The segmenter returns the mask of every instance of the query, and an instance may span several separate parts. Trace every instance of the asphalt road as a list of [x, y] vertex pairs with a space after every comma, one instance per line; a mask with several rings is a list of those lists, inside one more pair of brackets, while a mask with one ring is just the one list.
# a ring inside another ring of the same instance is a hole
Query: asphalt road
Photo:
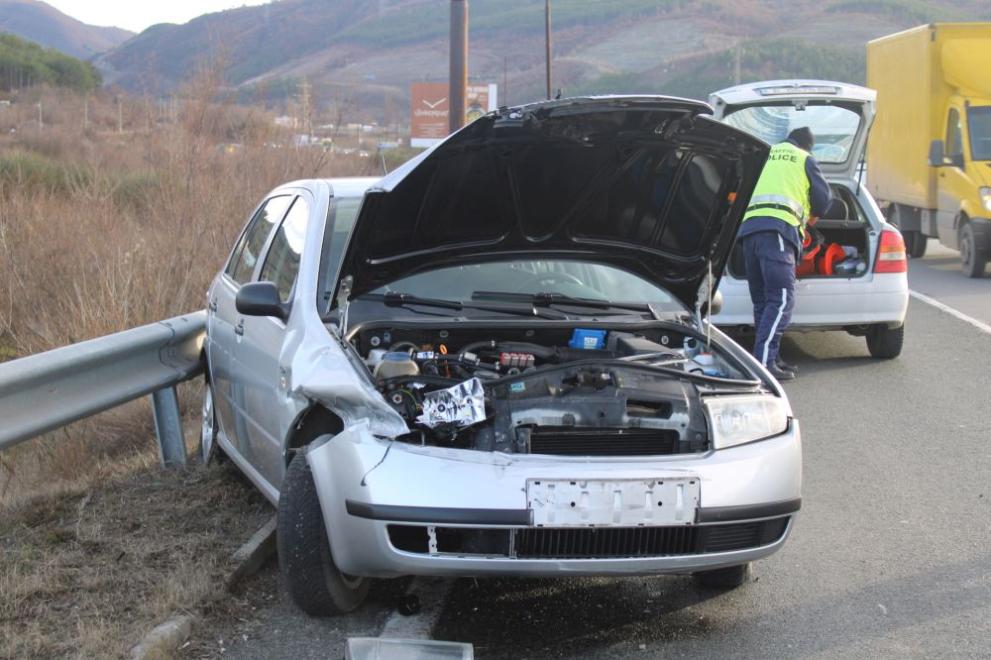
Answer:
[[987, 324], [991, 324], [991, 265], [985, 275], [982, 279], [972, 279], [962, 276], [961, 272], [959, 252], [943, 247], [934, 239], [929, 239], [926, 254], [922, 259], [910, 260], [910, 285], [912, 289], [935, 299]]
[[[991, 419], [991, 334], [913, 298], [904, 353], [898, 360], [879, 362], [868, 357], [864, 340], [837, 333], [816, 333], [785, 338], [784, 357], [800, 367], [800, 379], [785, 385], [802, 426], [805, 455], [804, 505], [790, 540], [781, 552], [755, 565], [755, 580], [730, 593], [705, 592], [683, 577], [535, 580], [456, 580], [436, 615], [433, 638], [472, 642], [478, 658], [863, 657], [991, 657]], [[278, 591], [272, 569], [253, 585], [276, 605], [260, 607], [248, 641], [235, 632], [225, 658], [338, 658], [347, 634], [377, 635], [392, 617], [398, 585], [390, 582], [369, 605], [350, 617], [321, 621], [298, 614]], [[910, 265], [910, 287], [991, 323], [991, 278], [968, 280], [960, 274], [955, 253], [930, 246], [930, 255]]]

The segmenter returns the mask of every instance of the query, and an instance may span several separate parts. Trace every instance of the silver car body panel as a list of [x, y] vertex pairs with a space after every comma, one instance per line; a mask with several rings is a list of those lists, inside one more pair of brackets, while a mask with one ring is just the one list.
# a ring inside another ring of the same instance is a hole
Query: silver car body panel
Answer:
[[[347, 501], [417, 508], [525, 511], [527, 479], [614, 480], [689, 476], [701, 479], [701, 506], [710, 507], [757, 505], [798, 499], [801, 491], [801, 447], [798, 423], [793, 421], [788, 431], [781, 436], [733, 448], [701, 454], [643, 458], [568, 458], [553, 456], [517, 455], [415, 446], [376, 439], [363, 424], [332, 437], [328, 436], [310, 446], [307, 456], [316, 484], [335, 562], [347, 574], [380, 577], [413, 574], [474, 575], [510, 574], [549, 575], [565, 573], [593, 575], [682, 572], [737, 564], [773, 553], [785, 540], [745, 551], [626, 559], [535, 560], [493, 556], [428, 555], [401, 551], [390, 545], [387, 529], [390, 521], [365, 519], [348, 513]], [[492, 527], [484, 524], [453, 524], [437, 521], [445, 526]]]

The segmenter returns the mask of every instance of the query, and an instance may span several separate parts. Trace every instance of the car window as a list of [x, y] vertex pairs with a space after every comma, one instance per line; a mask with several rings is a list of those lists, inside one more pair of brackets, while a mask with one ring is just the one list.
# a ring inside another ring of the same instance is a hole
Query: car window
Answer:
[[949, 111], [947, 123], [946, 144], [946, 154], [951, 157], [963, 155], [962, 127], [958, 110], [954, 108]]
[[991, 161], [991, 106], [971, 106], [968, 111], [968, 120], [972, 160]]
[[286, 195], [271, 197], [261, 206], [249, 222], [236, 247], [225, 271], [237, 284], [243, 284], [249, 281], [256, 265], [261, 252], [273, 228], [283, 217], [292, 200], [292, 196]]
[[445, 267], [405, 277], [373, 292], [382, 294], [391, 291], [410, 293], [421, 297], [436, 298], [465, 302], [473, 300], [473, 294], [478, 291], [531, 294], [545, 293], [610, 302], [657, 303], [663, 310], [682, 311], [682, 306], [665, 290], [631, 273], [606, 264], [556, 259], [520, 259], [518, 260]]
[[260, 281], [273, 282], [278, 289], [281, 301], [285, 303], [289, 301], [299, 268], [309, 217], [309, 204], [303, 197], [297, 197], [273, 238], [260, 275]]
[[323, 244], [319, 274], [318, 307], [323, 313], [329, 309], [329, 303], [335, 292], [334, 290], [341, 260], [361, 204], [362, 197], [351, 197], [349, 198], [335, 198], [331, 200]]
[[800, 109], [789, 105], [753, 106], [741, 108], [724, 117], [723, 122], [743, 130], [771, 144], [783, 142], [791, 131], [800, 127], [809, 127], [815, 136], [815, 145], [811, 154], [821, 163], [842, 163], [847, 160], [862, 119], [857, 112], [841, 106], [811, 105], [804, 106]]

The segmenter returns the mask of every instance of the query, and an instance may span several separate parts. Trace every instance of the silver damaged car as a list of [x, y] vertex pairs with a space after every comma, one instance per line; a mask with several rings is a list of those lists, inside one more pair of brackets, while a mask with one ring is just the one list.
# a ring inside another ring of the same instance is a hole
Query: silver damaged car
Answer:
[[603, 97], [553, 101], [491, 112], [383, 178], [300, 181], [273, 190], [258, 206], [208, 293], [208, 379], [203, 410], [202, 450], [206, 461], [220, 449], [278, 508], [279, 561], [290, 596], [308, 614], [349, 612], [363, 602], [371, 579], [403, 575], [526, 576], [694, 574], [704, 587], [731, 588], [745, 582], [752, 562], [782, 547], [801, 504], [800, 430], [782, 388], [747, 352], [707, 322], [715, 290], [769, 146], [711, 118], [707, 104], [661, 97]]

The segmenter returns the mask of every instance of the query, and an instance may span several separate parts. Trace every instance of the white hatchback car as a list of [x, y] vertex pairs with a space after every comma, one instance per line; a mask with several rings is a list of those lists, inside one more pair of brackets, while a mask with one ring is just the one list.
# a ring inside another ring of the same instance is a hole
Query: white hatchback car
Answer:
[[[833, 190], [835, 200], [828, 213], [815, 224], [826, 243], [840, 245], [850, 257], [844, 267], [828, 274], [820, 272], [799, 276], [796, 288], [796, 303], [789, 330], [842, 330], [865, 338], [871, 355], [878, 358], [895, 358], [901, 353], [908, 300], [907, 265], [904, 243], [897, 229], [885, 221], [876, 203], [858, 177], [869, 130], [875, 115], [875, 90], [838, 82], [807, 80], [782, 80], [750, 83], [715, 92], [710, 97], [716, 118], [773, 144], [784, 140], [792, 129], [808, 125], [817, 138], [813, 153]], [[724, 305], [713, 321], [723, 327], [752, 327], [753, 310], [740, 249], [736, 249], [719, 284]]]

